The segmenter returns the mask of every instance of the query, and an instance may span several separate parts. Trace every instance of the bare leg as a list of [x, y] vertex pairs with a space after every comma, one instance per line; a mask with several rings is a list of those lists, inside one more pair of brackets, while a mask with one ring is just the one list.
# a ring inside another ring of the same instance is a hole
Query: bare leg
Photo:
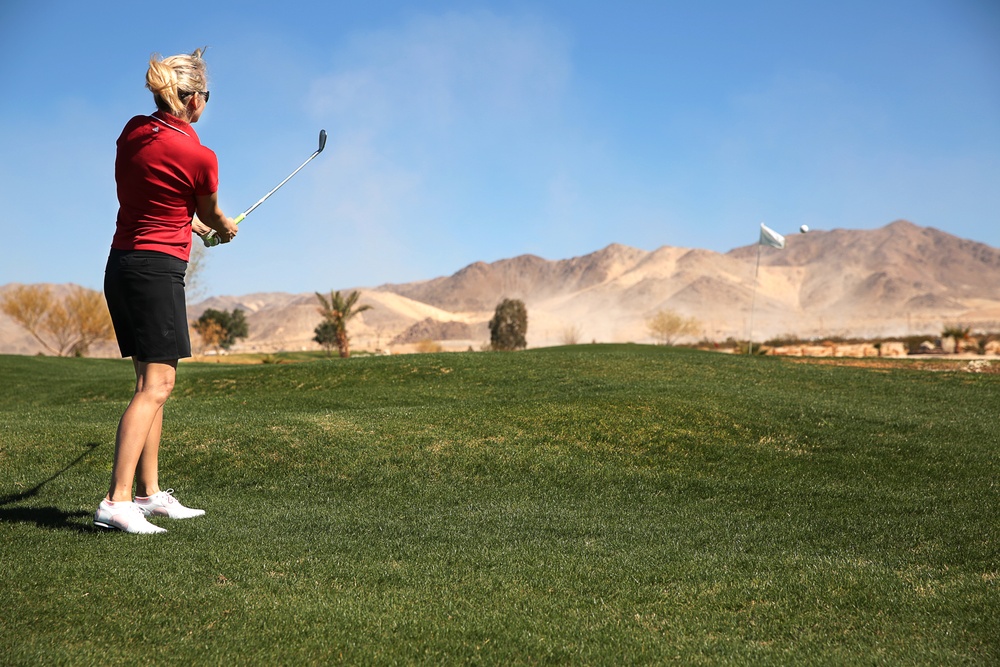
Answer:
[[111, 482], [107, 499], [116, 502], [132, 500], [132, 486], [138, 472], [141, 495], [158, 492], [157, 467], [159, 443], [162, 430], [162, 409], [174, 386], [177, 360], [163, 362], [134, 362], [137, 380], [135, 392], [119, 424]]
[[158, 480], [158, 455], [162, 430], [163, 409], [162, 405], [155, 416], [141, 453], [136, 471], [135, 490], [135, 496], [151, 496], [159, 491]]

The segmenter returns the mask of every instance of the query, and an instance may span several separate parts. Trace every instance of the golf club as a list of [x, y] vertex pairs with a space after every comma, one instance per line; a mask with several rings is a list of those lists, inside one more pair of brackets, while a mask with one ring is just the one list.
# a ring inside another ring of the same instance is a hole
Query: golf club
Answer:
[[[321, 129], [319, 135], [319, 142], [317, 150], [303, 163], [276, 186], [249, 208], [232, 221], [236, 224], [242, 222], [248, 215], [273, 194], [313, 159], [324, 150], [327, 138], [327, 134], [325, 130]], [[205, 247], [213, 247], [221, 243], [214, 229], [202, 237]]]

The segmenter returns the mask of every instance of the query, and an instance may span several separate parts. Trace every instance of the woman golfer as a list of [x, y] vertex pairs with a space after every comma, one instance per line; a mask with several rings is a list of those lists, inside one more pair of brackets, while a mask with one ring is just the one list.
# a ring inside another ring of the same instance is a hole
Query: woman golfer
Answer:
[[159, 486], [158, 463], [164, 404], [173, 390], [178, 359], [191, 356], [183, 281], [192, 245], [192, 230], [200, 235], [215, 229], [223, 244], [234, 239], [238, 227], [221, 210], [217, 201], [218, 165], [216, 154], [201, 144], [193, 128], [209, 100], [205, 63], [200, 49], [191, 54], [150, 59], [146, 82], [158, 110], [154, 114], [132, 117], [117, 140], [115, 175], [120, 206], [105, 275], [105, 292], [121, 354], [133, 360], [136, 377], [135, 392], [118, 425], [110, 489], [94, 515], [95, 526], [133, 533], [166, 532], [145, 519], [150, 516], [184, 519], [202, 515], [205, 511], [188, 508]]

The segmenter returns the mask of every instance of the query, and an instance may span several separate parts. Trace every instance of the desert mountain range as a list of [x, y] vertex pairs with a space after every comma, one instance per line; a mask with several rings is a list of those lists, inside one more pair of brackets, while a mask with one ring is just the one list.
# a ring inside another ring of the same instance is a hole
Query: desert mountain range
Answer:
[[[758, 341], [787, 334], [811, 339], [835, 336], [872, 338], [914, 334], [939, 334], [947, 324], [961, 324], [979, 331], [1000, 331], [1000, 250], [903, 220], [875, 230], [834, 229], [787, 236], [787, 248], [760, 247], [760, 264], [755, 291], [754, 278], [758, 249], [756, 243], [724, 253], [665, 246], [651, 252], [616, 244], [587, 255], [563, 260], [547, 260], [530, 254], [491, 263], [476, 262], [450, 276], [417, 282], [359, 289], [362, 303], [374, 306], [350, 322], [353, 349], [407, 351], [420, 341], [436, 341], [446, 349], [480, 349], [489, 339], [487, 324], [497, 303], [504, 297], [521, 299], [527, 305], [529, 348], [575, 342], [653, 342], [645, 321], [664, 308], [698, 320], [702, 331], [694, 339], [747, 339], [753, 305], [753, 338]], [[316, 349], [312, 331], [319, 322], [314, 293], [269, 293], [212, 297], [189, 307], [191, 320], [208, 308], [245, 311], [251, 335], [238, 348], [253, 351]], [[28, 354], [38, 351], [38, 345], [0, 313], [0, 352]]]

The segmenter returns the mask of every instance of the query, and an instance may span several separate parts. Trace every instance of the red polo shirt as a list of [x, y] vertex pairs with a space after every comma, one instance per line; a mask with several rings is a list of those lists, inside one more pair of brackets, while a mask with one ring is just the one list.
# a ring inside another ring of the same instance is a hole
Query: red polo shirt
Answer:
[[119, 208], [112, 248], [122, 250], [155, 250], [188, 261], [192, 242], [191, 222], [196, 208], [195, 197], [215, 193], [218, 188], [218, 161], [214, 152], [203, 146], [191, 125], [169, 114], [158, 112], [150, 116], [136, 116], [128, 122], [117, 141], [115, 171]]

